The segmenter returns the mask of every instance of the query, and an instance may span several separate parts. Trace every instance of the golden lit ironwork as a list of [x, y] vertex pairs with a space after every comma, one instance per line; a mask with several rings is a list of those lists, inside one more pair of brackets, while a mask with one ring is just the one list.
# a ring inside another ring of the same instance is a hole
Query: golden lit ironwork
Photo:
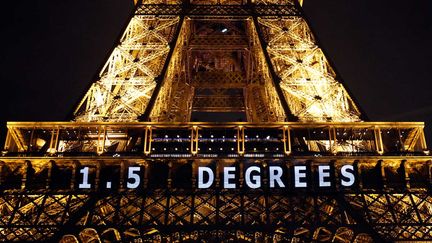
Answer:
[[156, 85], [155, 79], [159, 76], [163, 65], [170, 48], [169, 45], [173, 38], [175, 28], [179, 21], [179, 17], [161, 17], [141, 16], [137, 15], [132, 18], [118, 45], [114, 50], [100, 73], [100, 80], [94, 83], [89, 90], [75, 112], [77, 121], [128, 121], [135, 120], [144, 112], [149, 100]]
[[[0, 163], [0, 241], [120, 242], [238, 241], [253, 242], [292, 242], [329, 241], [342, 242], [431, 241], [432, 237], [432, 159], [427, 148], [423, 122], [363, 122], [363, 115], [343, 86], [318, 45], [301, 12], [302, 0], [210, 0], [145, 0], [136, 2], [135, 14], [99, 75], [75, 111], [75, 120], [70, 122], [10, 122]], [[200, 166], [213, 170], [214, 182], [208, 188], [200, 187]], [[252, 189], [248, 184], [247, 170], [253, 167], [259, 171], [260, 187]], [[284, 187], [275, 187], [270, 170], [276, 166], [284, 176], [280, 180]], [[307, 187], [297, 188], [296, 169], [304, 168]], [[225, 187], [229, 181], [224, 173], [226, 167], [236, 170], [234, 188]], [[238, 114], [242, 118], [232, 122], [210, 122], [203, 112], [225, 120]], [[322, 166], [329, 168], [329, 187], [321, 187]], [[352, 185], [347, 186], [342, 183], [347, 177], [343, 168], [351, 168]]]
[[[424, 124], [420, 122], [400, 122], [396, 123], [382, 122], [364, 122], [338, 123], [334, 122], [308, 123], [297, 122], [257, 123], [236, 122], [226, 123], [196, 122], [181, 123], [137, 122], [122, 123], [104, 122], [21, 122], [15, 123], [9, 122], [8, 127], [8, 134], [11, 138], [6, 142], [4, 152], [11, 154], [16, 153], [24, 155], [34, 153], [44, 154], [48, 153], [53, 155], [58, 154], [76, 152], [102, 155], [106, 153], [134, 153], [138, 155], [144, 154], [150, 156], [156, 153], [166, 154], [166, 157], [178, 154], [171, 150], [164, 152], [160, 149], [155, 152], [155, 147], [177, 139], [187, 143], [178, 145], [180, 151], [184, 151], [189, 156], [206, 154], [198, 149], [209, 139], [233, 139], [237, 144], [237, 148], [233, 153], [227, 147], [223, 152], [217, 151], [217, 146], [226, 147], [225, 141], [211, 141], [214, 145], [213, 154], [218, 154], [222, 157], [226, 156], [226, 151], [233, 156], [237, 153], [241, 155], [246, 152], [259, 154], [266, 153], [271, 155], [284, 152], [288, 155], [306, 155], [311, 152], [337, 154], [364, 155], [364, 153], [375, 154], [393, 154], [408, 153], [428, 154], [423, 128]], [[268, 153], [262, 149], [255, 151], [247, 146], [248, 142], [259, 145], [271, 142], [268, 146], [274, 148], [282, 147], [279, 152], [268, 148]]]
[[281, 80], [280, 84], [289, 105], [291, 112], [301, 120], [306, 121], [358, 121], [360, 113], [356, 106], [342, 85], [342, 84], [336, 81], [336, 75], [329, 64], [321, 50], [317, 45], [311, 32], [305, 21], [302, 17], [291, 16], [281, 18], [271, 17], [273, 18], [261, 17], [258, 20], [259, 24], [263, 31], [265, 38], [269, 54], [276, 71]]

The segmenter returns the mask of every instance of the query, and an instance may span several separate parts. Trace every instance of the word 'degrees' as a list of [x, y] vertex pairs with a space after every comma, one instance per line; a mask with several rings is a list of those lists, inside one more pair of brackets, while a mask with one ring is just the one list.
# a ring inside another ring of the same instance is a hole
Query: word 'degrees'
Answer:
[[[280, 166], [269, 166], [263, 169], [258, 166], [249, 166], [244, 172], [244, 179], [245, 183], [249, 188], [254, 189], [261, 188], [262, 180], [262, 176], [261, 174], [264, 169], [267, 169], [268, 177], [268, 186], [271, 188], [286, 188], [285, 182], [289, 179], [287, 175], [284, 175], [284, 169]], [[292, 168], [291, 179], [293, 181], [294, 188], [307, 188], [309, 183], [309, 177], [316, 176], [318, 187], [323, 188], [332, 186], [332, 174], [330, 165], [319, 165], [317, 168], [317, 173], [308, 173], [307, 166], [303, 165], [297, 165]], [[209, 167], [198, 167], [198, 188], [203, 189], [209, 188], [214, 184], [215, 178], [215, 173], [213, 169]], [[340, 185], [346, 187], [353, 186], [355, 182], [354, 169], [353, 165], [345, 165], [340, 167], [339, 180]], [[237, 185], [237, 167], [223, 167], [223, 188], [230, 189], [235, 189]]]

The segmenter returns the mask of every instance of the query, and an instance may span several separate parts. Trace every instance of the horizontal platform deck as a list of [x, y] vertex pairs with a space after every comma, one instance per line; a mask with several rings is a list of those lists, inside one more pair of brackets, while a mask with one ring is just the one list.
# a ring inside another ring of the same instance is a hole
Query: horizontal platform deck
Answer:
[[423, 129], [425, 124], [421, 122], [383, 122], [315, 123], [295, 122], [273, 123], [250, 123], [242, 122], [220, 123], [201, 122], [179, 123], [136, 122], [132, 123], [94, 122], [8, 122], [8, 132], [2, 156], [84, 156], [101, 155], [124, 156], [144, 156], [152, 158], [280, 158], [292, 156], [324, 156], [328, 155], [337, 156], [371, 156], [375, 155], [402, 156], [425, 155], [429, 154]]

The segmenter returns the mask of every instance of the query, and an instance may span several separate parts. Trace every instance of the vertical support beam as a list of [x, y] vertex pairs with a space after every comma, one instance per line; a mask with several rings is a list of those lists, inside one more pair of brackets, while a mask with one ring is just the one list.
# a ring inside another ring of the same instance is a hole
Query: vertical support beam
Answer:
[[167, 184], [167, 188], [170, 189], [172, 188], [172, 176], [173, 164], [170, 160], [170, 162], [168, 162], [168, 169]]
[[383, 143], [382, 139], [381, 130], [378, 126], [374, 127], [374, 134], [376, 150], [378, 154], [382, 155], [384, 152]]
[[219, 190], [219, 161], [217, 161], [216, 164], [216, 180], [215, 178], [216, 184], [216, 189], [214, 195], [210, 194], [210, 195], [215, 197], [215, 224], [218, 225], [220, 224], [220, 203], [221, 205], [220, 198], [220, 191], [222, 190]]
[[[341, 179], [340, 171], [337, 170], [337, 159], [332, 159], [329, 164], [330, 168], [330, 184], [331, 182], [330, 188], [335, 191], [339, 191], [341, 186], [340, 183], [340, 177]], [[318, 184], [319, 186], [319, 183]]]
[[190, 148], [192, 155], [196, 155], [198, 152], [198, 148], [199, 148], [198, 144], [199, 140], [199, 130], [198, 126], [194, 125], [191, 130], [191, 148]]
[[27, 189], [28, 184], [30, 180], [31, 175], [32, 165], [30, 161], [26, 160], [24, 163], [22, 170], [23, 174], [22, 172], [23, 175], [21, 183], [21, 189], [23, 190]]
[[240, 156], [242, 156], [245, 152], [245, 139], [244, 130], [244, 126], [241, 125], [237, 127], [237, 151]]
[[59, 128], [56, 128], [51, 131], [51, 136], [49, 148], [47, 152], [51, 154], [51, 155], [56, 153], [57, 151], [59, 135]]
[[[292, 161], [284, 161], [285, 168], [284, 172], [285, 170], [287, 174], [287, 178], [294, 178], [293, 172], [293, 168]], [[293, 180], [287, 180], [286, 185], [286, 189], [284, 189], [290, 191], [293, 187], [294, 189], [294, 182], [291, 181]]]
[[147, 161], [144, 164], [144, 175], [143, 184], [143, 188], [146, 189], [148, 188], [148, 184], [149, 172], [149, 165]]
[[429, 188], [432, 188], [432, 162], [430, 159], [427, 163], [427, 171], [428, 179], [427, 177], [428, 183]]
[[51, 159], [48, 163], [48, 169], [47, 178], [46, 182], [45, 189], [49, 190], [51, 187], [54, 167], [55, 167], [55, 162], [52, 160]]
[[4, 177], [5, 163], [2, 161], [0, 161], [0, 192], [2, 189], [5, 178]]
[[98, 136], [97, 151], [96, 151], [98, 155], [100, 155], [104, 153], [105, 144], [106, 138], [106, 127], [104, 126], [100, 126], [98, 129]]
[[334, 155], [338, 154], [337, 153], [337, 146], [336, 130], [334, 126], [329, 126], [329, 138], [330, 148], [330, 152]]
[[270, 207], [269, 198], [271, 194], [270, 189], [269, 181], [268, 166], [269, 166], [266, 160], [262, 163], [263, 175], [262, 180], [264, 188], [264, 196], [265, 214], [265, 218], [264, 222], [268, 225], [272, 224], [271, 223], [270, 216], [271, 218]]
[[33, 152], [32, 148], [35, 146], [33, 146], [34, 134], [35, 128], [33, 127], [31, 131], [30, 139], [29, 139], [27, 148], [27, 152]]
[[408, 168], [407, 161], [408, 160], [402, 160], [400, 166], [401, 171], [402, 169], [402, 173], [404, 184], [406, 189], [410, 189], [410, 181], [409, 172], [410, 168]]
[[167, 56], [166, 60], [160, 74], [161, 75], [156, 78], [156, 86], [153, 92], [145, 110], [143, 114], [139, 119], [141, 121], [149, 121], [150, 115], [160, 91], [161, 88], [163, 84], [164, 79], [167, 73], [168, 68], [173, 54], [177, 44], [178, 38], [180, 34], [180, 32], [183, 27], [185, 6], [183, 6], [182, 14], [180, 15], [180, 19], [178, 25], [172, 41], [169, 45], [170, 45], [170, 49]]
[[424, 130], [424, 128], [419, 128], [420, 132], [420, 138], [419, 136], [420, 141], [420, 145], [422, 150], [424, 154], [429, 155], [430, 151], [428, 149], [426, 140]]
[[7, 131], [6, 138], [4, 146], [4, 151], [9, 152], [10, 147], [11, 143], [11, 136], [9, 128]]
[[189, 209], [191, 211], [190, 216], [190, 221], [191, 225], [194, 225], [194, 220], [196, 213], [195, 214], [196, 207], [195, 209], [196, 199], [196, 193], [195, 186], [196, 182], [195, 173], [195, 163], [196, 162], [192, 161], [189, 163], [191, 164], [192, 172], [191, 184], [192, 188], [192, 195], [190, 196], [191, 198], [191, 205]]
[[144, 149], [144, 153], [145, 155], [149, 155], [151, 152], [152, 134], [152, 128], [150, 125], [145, 128]]
[[267, 45], [265, 41], [265, 39], [261, 31], [258, 20], [258, 17], [256, 13], [254, 13], [253, 18], [253, 23], [255, 26], [261, 47], [262, 50], [264, 54], [265, 59], [269, 69], [272, 81], [277, 93], [282, 106], [285, 112], [285, 114], [289, 121], [298, 121], [298, 118], [290, 111], [289, 107], [282, 90], [280, 86], [280, 79], [278, 75], [276, 73], [273, 64], [269, 55], [267, 51]]
[[359, 190], [363, 189], [362, 171], [361, 164], [359, 160], [355, 160], [353, 164], [356, 175], [355, 175], [357, 179], [357, 186]]
[[123, 191], [125, 188], [124, 183], [125, 185], [124, 180], [127, 166], [126, 161], [122, 161], [120, 165], [120, 172], [119, 187], [120, 191]]
[[234, 165], [237, 167], [238, 167], [239, 177], [238, 181], [239, 187], [240, 189], [244, 189], [247, 188], [244, 184], [245, 184], [244, 173], [244, 161], [241, 160], [239, 161]]
[[96, 165], [95, 178], [95, 187], [94, 185], [95, 191], [99, 191], [99, 187], [101, 183], [100, 179], [101, 171], [103, 167], [103, 166], [102, 162], [98, 161], [97, 161]]
[[194, 192], [196, 187], [197, 188], [196, 182], [197, 184], [196, 176], [195, 172], [197, 171], [197, 165], [195, 161], [196, 160], [192, 160], [191, 162], [190, 160], [192, 170], [192, 174], [191, 183], [192, 189]]
[[284, 151], [287, 156], [289, 156], [292, 152], [291, 146], [290, 129], [288, 125], [285, 125], [283, 128], [283, 136], [282, 140], [284, 144]]
[[383, 160], [379, 160], [377, 164], [377, 168], [375, 169], [378, 169], [380, 174], [380, 178], [381, 188], [386, 189], [387, 187], [387, 180], [385, 172], [385, 166], [383, 164]]
[[[221, 178], [220, 177], [221, 166], [220, 165], [221, 161], [219, 159], [217, 162], [216, 160], [215, 177], [215, 187], [218, 188], [223, 185], [220, 184], [220, 182]], [[219, 191], [218, 189], [217, 191]]]
[[77, 175], [79, 166], [79, 162], [77, 161], [73, 161], [72, 166], [72, 176], [70, 185], [70, 189], [73, 191], [75, 189], [75, 185], [77, 181]]

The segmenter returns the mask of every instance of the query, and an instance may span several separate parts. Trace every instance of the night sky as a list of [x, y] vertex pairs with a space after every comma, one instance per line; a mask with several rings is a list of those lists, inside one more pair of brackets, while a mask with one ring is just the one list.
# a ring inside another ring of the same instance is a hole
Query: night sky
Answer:
[[[130, 0], [81, 0], [67, 1], [41, 0], [39, 1], [11, 1], [7, 4], [3, 3], [1, 10], [1, 49], [0, 62], [1, 104], [0, 116], [1, 124], [0, 136], [4, 137], [6, 121], [62, 121], [67, 119], [104, 63], [129, 16], [133, 7]], [[371, 121], [426, 121], [428, 137], [432, 143], [432, 0], [403, 1], [377, 0], [305, 0], [305, 12], [323, 48], [327, 53], [347, 86]]]

